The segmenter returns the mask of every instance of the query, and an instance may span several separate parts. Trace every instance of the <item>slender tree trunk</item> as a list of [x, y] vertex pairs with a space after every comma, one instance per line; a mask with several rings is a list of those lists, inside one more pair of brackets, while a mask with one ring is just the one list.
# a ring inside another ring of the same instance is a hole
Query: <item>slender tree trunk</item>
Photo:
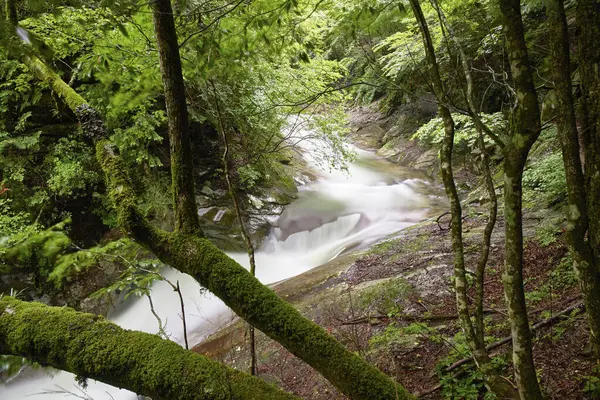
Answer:
[[[600, 120], [600, 48], [597, 44], [600, 40], [600, 2], [596, 0], [578, 0], [577, 5], [577, 24], [579, 28], [579, 39], [578, 44], [580, 81], [583, 95], [581, 99], [586, 113], [582, 123], [582, 133], [585, 156], [585, 177], [589, 223], [588, 228], [588, 239], [593, 261], [595, 265], [590, 267], [581, 278], [583, 292], [593, 292], [600, 281]], [[595, 324], [591, 326], [591, 342], [596, 345], [596, 355], [600, 358], [598, 347], [600, 332]], [[600, 304], [596, 298], [593, 302], [593, 309], [587, 313], [599, 315]]]
[[281, 399], [289, 400], [297, 398], [259, 379], [223, 365], [199, 354], [184, 349], [175, 343], [147, 333], [125, 330], [102, 317], [79, 312], [63, 307], [51, 307], [38, 303], [28, 303], [9, 297], [5, 297], [0, 300], [0, 354], [10, 354], [22, 356], [34, 361], [82, 376], [98, 380], [117, 387], [121, 387], [157, 400], [241, 399], [256, 400]]
[[[429, 0], [436, 11], [441, 25], [446, 28], [451, 39], [455, 44], [459, 53], [459, 57], [467, 85], [465, 97], [468, 106], [469, 114], [476, 127], [490, 137], [500, 148], [504, 148], [504, 143], [501, 138], [492, 131], [488, 126], [484, 124], [479, 115], [479, 110], [475, 103], [473, 79], [470, 66], [462, 45], [458, 37], [454, 32], [452, 27], [447, 20], [445, 14], [437, 0]], [[451, 54], [448, 55], [452, 58]]]
[[481, 155], [481, 167], [485, 185], [489, 198], [489, 212], [488, 221], [484, 230], [482, 241], [482, 249], [480, 257], [478, 261], [476, 273], [476, 282], [475, 286], [476, 294], [475, 329], [476, 339], [477, 345], [485, 348], [485, 342], [484, 338], [485, 334], [484, 323], [484, 279], [485, 271], [489, 256], [491, 244], [491, 238], [497, 219], [497, 211], [498, 203], [493, 180], [489, 165], [490, 161], [487, 152], [482, 132], [480, 130], [477, 142]]
[[[579, 135], [577, 129], [574, 100], [572, 90], [568, 29], [563, 0], [552, 0], [547, 3], [547, 9], [549, 18], [550, 40], [555, 89], [557, 96], [557, 127], [561, 141], [563, 158], [566, 175], [569, 207], [567, 213], [567, 239], [570, 249], [576, 260], [576, 268], [587, 312], [592, 348], [596, 358], [600, 360], [600, 273], [598, 264], [594, 258], [593, 251], [585, 237], [590, 224], [587, 199], [588, 195], [597, 200], [598, 195], [587, 191], [591, 186], [586, 185], [580, 157]], [[589, 146], [588, 151], [591, 159], [597, 159], [593, 146]], [[581, 85], [587, 85], [587, 81], [583, 80]], [[588, 60], [580, 60], [584, 65]]]
[[523, 259], [522, 208], [522, 178], [523, 168], [518, 159], [505, 161], [504, 187], [505, 243], [505, 264], [502, 276], [505, 295], [508, 307], [513, 343], [513, 362], [517, 384], [522, 400], [537, 399], [542, 399], [533, 360], [532, 347], [532, 342], [523, 287], [523, 271], [522, 267]]
[[16, 27], [18, 24], [18, 15], [15, 0], [6, 0], [5, 3], [6, 20], [13, 26]]
[[425, 18], [418, 0], [409, 0], [422, 35], [430, 77], [438, 104], [438, 112], [444, 123], [444, 135], [440, 152], [441, 172], [446, 194], [450, 201], [452, 246], [454, 263], [454, 282], [459, 319], [468, 341], [473, 344], [474, 336], [473, 328], [470, 319], [468, 305], [466, 276], [464, 264], [464, 258], [462, 234], [462, 211], [454, 180], [452, 166], [452, 156], [454, 137], [454, 122], [450, 112], [446, 105], [446, 97], [439, 71], [432, 40]]
[[[490, 359], [483, 342], [479, 343], [471, 319], [467, 291], [467, 285], [462, 234], [462, 213], [460, 201], [454, 180], [452, 165], [452, 155], [454, 139], [454, 121], [448, 108], [446, 95], [441, 78], [429, 29], [418, 0], [409, 0], [422, 35], [430, 75], [438, 105], [438, 112], [443, 121], [445, 132], [440, 153], [440, 157], [442, 178], [447, 195], [450, 201], [452, 246], [454, 261], [454, 284], [456, 296], [457, 309], [460, 323], [478, 368], [484, 373], [489, 388], [501, 398], [515, 398], [515, 393], [493, 370]], [[480, 315], [483, 317], [483, 310]]]
[[169, 130], [170, 155], [173, 198], [176, 222], [175, 229], [188, 233], [200, 232], [195, 196], [192, 153], [189, 132], [189, 126], [184, 83], [178, 44], [171, 4], [170, 0], [149, 0], [152, 10], [164, 90]]
[[504, 147], [504, 144], [499, 137], [490, 130], [482, 121], [479, 115], [479, 110], [475, 105], [474, 86], [470, 66], [462, 45], [452, 27], [447, 20], [445, 14], [442, 9], [437, 0], [430, 0], [432, 5], [437, 12], [441, 25], [445, 26], [451, 39], [455, 44], [458, 50], [461, 64], [466, 82], [466, 91], [465, 96], [469, 109], [471, 117], [479, 131], [477, 145], [481, 153], [481, 170], [484, 180], [484, 184], [490, 198], [490, 209], [489, 218], [485, 228], [482, 240], [482, 251], [477, 265], [475, 286], [476, 294], [474, 324], [475, 343], [480, 351], [485, 351], [484, 332], [484, 315], [483, 311], [484, 289], [484, 275], [489, 255], [491, 240], [491, 235], [496, 224], [497, 212], [497, 198], [491, 173], [489, 166], [489, 159], [482, 134], [484, 130], [500, 147]]
[[[254, 246], [247, 231], [242, 212], [236, 193], [235, 188], [231, 180], [229, 169], [229, 153], [230, 149], [228, 139], [220, 109], [219, 102], [215, 85], [212, 80], [210, 83], [212, 87], [219, 128], [221, 134], [224, 147], [224, 151], [222, 159], [224, 174], [229, 192], [240, 227], [241, 232], [246, 248], [248, 256], [250, 268], [250, 272], [252, 276], [256, 276], [256, 267]], [[248, 327], [251, 364], [250, 371], [251, 375], [257, 375], [258, 372], [257, 367], [256, 348], [254, 327], [249, 324]]]
[[503, 29], [512, 78], [516, 95], [516, 104], [512, 111], [510, 123], [510, 136], [504, 149], [504, 193], [505, 204], [504, 208], [505, 226], [505, 264], [502, 276], [509, 314], [513, 344], [513, 362], [516, 380], [520, 395], [523, 400], [534, 400], [543, 399], [538, 382], [532, 354], [532, 342], [523, 287], [523, 243], [522, 220], [522, 175], [526, 160], [531, 147], [538, 137], [541, 129], [539, 106], [526, 46], [519, 0], [498, 0], [503, 17]]

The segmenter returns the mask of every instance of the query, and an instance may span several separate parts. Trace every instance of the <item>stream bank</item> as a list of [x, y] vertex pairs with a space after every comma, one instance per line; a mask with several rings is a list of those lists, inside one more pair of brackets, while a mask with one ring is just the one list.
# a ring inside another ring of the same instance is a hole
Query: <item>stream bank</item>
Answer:
[[[303, 314], [321, 325], [348, 347], [393, 376], [412, 392], [423, 393], [433, 388], [426, 398], [478, 398], [482, 383], [472, 366], [467, 365], [457, 372], [463, 375], [439, 374], [440, 369], [463, 357], [466, 351], [454, 316], [455, 308], [451, 282], [452, 262], [447, 219], [436, 218], [443, 213], [443, 207], [427, 205], [429, 214], [410, 218], [406, 224], [379, 225], [378, 235], [347, 239], [365, 228], [360, 222], [365, 212], [372, 208], [381, 215], [379, 223], [407, 212], [394, 209], [394, 201], [410, 199], [416, 192], [405, 173], [428, 175], [435, 167], [436, 158], [421, 172], [399, 167], [364, 154], [356, 165], [359, 179], [365, 187], [345, 193], [346, 198], [366, 200], [369, 207], [346, 210], [348, 205], [357, 206], [351, 201], [341, 208], [337, 202], [325, 203], [322, 196], [311, 197], [310, 190], [299, 192], [299, 203], [284, 215], [270, 238], [275, 246], [280, 239], [296, 249], [286, 261], [280, 255], [271, 258], [270, 266], [294, 266], [297, 277], [280, 281], [290, 276], [270, 274], [268, 280], [276, 292], [296, 306]], [[562, 234], [540, 235], [540, 226], [549, 221], [555, 229], [563, 223], [562, 215], [545, 208], [536, 208], [537, 212], [526, 210], [524, 220], [527, 243], [525, 268], [527, 297], [532, 321], [542, 321], [562, 309], [575, 306], [578, 300], [576, 283], [568, 262]], [[536, 331], [535, 355], [541, 378], [551, 398], [580, 398], [584, 382], [575, 378], [581, 374], [592, 375], [592, 365], [584, 354], [586, 338], [585, 319], [579, 314], [571, 314], [557, 324]], [[307, 399], [343, 398], [327, 381], [276, 343], [258, 333], [259, 370], [261, 377]], [[492, 240], [492, 253], [486, 278], [488, 317], [488, 334], [492, 342], [509, 334], [504, 306], [500, 273], [503, 262], [503, 222], [501, 216]], [[235, 321], [206, 340], [195, 322], [191, 325], [195, 334], [190, 339], [202, 342], [193, 349], [241, 369], [249, 368], [244, 325]], [[485, 224], [486, 200], [476, 192], [463, 190], [465, 245], [468, 266], [473, 265], [478, 256], [481, 233]], [[354, 141], [372, 149], [384, 146], [389, 119], [375, 117], [356, 125], [353, 134]], [[113, 319], [123, 326], [156, 333], [156, 320], [144, 318], [137, 304]], [[162, 296], [173, 290], [158, 282], [152, 293], [160, 299], [161, 315], [169, 312], [174, 325], [180, 326], [173, 312], [173, 300]], [[316, 220], [304, 213], [306, 203], [333, 206], [336, 214], [322, 214]], [[315, 258], [303, 258], [333, 233], [340, 234], [344, 240], [330, 242], [331, 246]], [[335, 176], [329, 176], [324, 183], [314, 183], [320, 193], [343, 193]], [[494, 353], [496, 364], [504, 366], [503, 375], [511, 377], [508, 348], [504, 346]], [[95, 394], [102, 397], [109, 390], [120, 399], [133, 399], [134, 394], [94, 384]], [[23, 376], [20, 383], [49, 390], [47, 378], [34, 374], [28, 378]], [[195, 305], [198, 311], [213, 312], [209, 318], [223, 316], [214, 302], [197, 305], [191, 297], [185, 304]], [[182, 281], [186, 294], [199, 289], [176, 272], [170, 271], [169, 279]], [[406, 184], [389, 178], [390, 170], [398, 172]], [[171, 339], [181, 341], [181, 334], [170, 328]], [[398, 143], [409, 139], [411, 132], [395, 138]], [[241, 263], [247, 257], [242, 253], [231, 253]], [[474, 181], [463, 181], [461, 187], [476, 187]], [[382, 191], [390, 190], [391, 197], [382, 202]], [[418, 147], [410, 155], [420, 159]], [[58, 374], [68, 385], [71, 378]], [[377, 174], [367, 173], [377, 164]], [[229, 321], [215, 321], [219, 327]], [[363, 195], [372, 190], [374, 195], [369, 197]], [[189, 316], [196, 318], [194, 307]], [[312, 223], [321, 227], [310, 230]], [[396, 155], [403, 150], [394, 148]], [[382, 203], [392, 208], [381, 208]], [[259, 274], [265, 272], [259, 265]]]
[[[444, 368], [463, 358], [468, 351], [455, 317], [456, 311], [452, 281], [453, 269], [448, 217], [437, 218], [440, 214], [405, 229], [365, 250], [352, 252], [272, 287], [279, 295], [289, 301], [307, 317], [321, 325], [348, 347], [397, 379], [403, 386], [427, 399], [458, 398], [477, 399], [484, 384], [470, 363], [447, 373]], [[546, 206], [526, 208], [524, 214], [526, 296], [532, 324], [548, 319], [564, 309], [575, 306], [579, 300], [579, 292], [565, 244], [563, 214]], [[551, 399], [592, 399], [592, 395], [584, 391], [586, 383], [580, 376], [593, 376], [593, 365], [586, 352], [588, 332], [585, 316], [580, 313], [570, 313], [552, 324], [536, 330], [534, 354], [541, 381]], [[411, 130], [399, 134], [391, 120], [368, 108], [359, 110], [353, 116], [352, 140], [362, 147], [376, 150], [377, 154], [389, 156], [392, 161], [409, 160], [435, 181], [437, 174], [437, 156], [433, 149], [424, 149], [410, 140]], [[257, 333], [258, 366], [261, 377], [307, 399], [344, 399], [342, 395], [325, 379], [274, 341]], [[500, 205], [500, 215], [492, 237], [491, 254], [485, 278], [488, 315], [486, 322], [488, 341], [493, 342], [510, 335], [500, 273], [504, 262], [504, 222]], [[479, 256], [482, 233], [486, 222], [487, 200], [477, 188], [476, 177], [457, 168], [463, 199], [465, 253], [467, 268], [473, 268]], [[248, 369], [249, 357], [244, 323], [238, 321], [197, 345], [194, 350], [244, 370]], [[510, 347], [505, 345], [491, 353], [503, 376], [512, 379], [510, 364]], [[552, 234], [547, 234], [547, 226], [553, 226]], [[501, 199], [501, 184], [497, 192]]]
[[[439, 188], [422, 179], [423, 174], [410, 168], [399, 167], [376, 156], [371, 152], [356, 148], [352, 149], [358, 156], [342, 171], [318, 171], [319, 164], [314, 162], [315, 152], [329, 149], [307, 126], [300, 132], [306, 160], [315, 170], [316, 179], [299, 187], [297, 199], [288, 205], [276, 221], [268, 221], [273, 227], [256, 254], [257, 278], [266, 284], [274, 284], [304, 273], [350, 251], [364, 249], [380, 239], [423, 220], [440, 207]], [[152, 285], [150, 306], [146, 298], [131, 297], [108, 316], [110, 320], [125, 328], [155, 333], [160, 329], [161, 334], [182, 345], [185, 337], [180, 319], [180, 298], [165, 281], [157, 281]], [[196, 343], [228, 323], [233, 314], [219, 299], [203, 290], [192, 278], [173, 269], [166, 268], [160, 273], [180, 288], [186, 308], [187, 342]], [[74, 383], [72, 375], [60, 371], [52, 378], [46, 377], [47, 371], [23, 373], [0, 389], [14, 398], [24, 398], [38, 388], [46, 391], [46, 398], [60, 398], [63, 392], [50, 393], [52, 387], [62, 387], [72, 391], [80, 390]], [[88, 396], [102, 396], [104, 392], [116, 399], [134, 399], [133, 394], [90, 381], [87, 390]], [[242, 265], [248, 267], [246, 252], [231, 252], [227, 254]], [[315, 279], [321, 280], [332, 273], [325, 267], [308, 273]], [[297, 281], [286, 282], [290, 292], [299, 298], [302, 294]], [[302, 286], [310, 294], [314, 286], [314, 281], [309, 281]]]

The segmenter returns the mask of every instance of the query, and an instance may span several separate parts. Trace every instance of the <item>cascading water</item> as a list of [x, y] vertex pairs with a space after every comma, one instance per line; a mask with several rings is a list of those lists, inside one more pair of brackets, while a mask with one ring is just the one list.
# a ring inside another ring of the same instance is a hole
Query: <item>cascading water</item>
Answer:
[[[428, 183], [417, 179], [406, 179], [406, 174], [391, 164], [376, 157], [373, 153], [353, 148], [359, 157], [348, 165], [348, 171], [321, 172], [317, 180], [299, 188], [299, 198], [287, 207], [256, 256], [257, 276], [263, 283], [269, 284], [296, 276], [328, 261], [347, 250], [364, 247], [425, 218], [429, 207]], [[123, 400], [138, 399], [134, 393], [90, 380], [85, 391], [76, 384], [72, 374], [49, 369], [37, 370], [28, 369], [6, 384], [0, 386], [0, 399], [23, 399], [27, 398], [60, 399], [76, 395], [80, 398], [97, 400], [110, 399]], [[173, 269], [164, 270], [165, 277], [172, 281], [179, 281], [184, 296], [189, 343], [195, 344], [231, 321], [234, 315], [219, 299], [204, 291], [192, 278]], [[179, 297], [166, 282], [158, 282], [151, 288], [155, 311], [161, 318], [172, 340], [183, 344], [183, 331], [179, 313]], [[153, 333], [158, 332], [158, 324], [145, 297], [130, 301], [110, 316], [111, 320], [123, 327]], [[233, 253], [229, 256], [246, 267], [248, 263], [246, 253]], [[307, 162], [315, 163], [310, 155], [316, 144], [304, 144]]]

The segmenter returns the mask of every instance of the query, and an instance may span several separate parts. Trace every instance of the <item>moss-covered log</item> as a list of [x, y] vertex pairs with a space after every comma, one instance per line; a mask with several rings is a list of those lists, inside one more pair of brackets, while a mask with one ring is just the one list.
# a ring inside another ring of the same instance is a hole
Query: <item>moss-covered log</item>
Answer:
[[35, 55], [25, 55], [22, 61], [26, 64], [31, 72], [39, 79], [49, 84], [53, 90], [65, 103], [72, 111], [86, 104], [86, 101], [74, 90], [53, 70]]
[[174, 343], [151, 334], [126, 330], [99, 316], [77, 312], [68, 308], [51, 307], [38, 303], [23, 302], [11, 297], [0, 298], [0, 354], [10, 354], [22, 356], [42, 364], [94, 379], [150, 397], [156, 400], [165, 399], [195, 400], [200, 399], [222, 399], [291, 400], [296, 398], [261, 380], [222, 365], [203, 356], [186, 350]]

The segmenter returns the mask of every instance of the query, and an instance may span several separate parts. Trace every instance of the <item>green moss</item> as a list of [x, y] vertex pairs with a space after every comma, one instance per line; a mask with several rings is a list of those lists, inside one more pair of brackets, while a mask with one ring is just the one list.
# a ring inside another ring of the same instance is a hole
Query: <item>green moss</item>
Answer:
[[412, 287], [409, 282], [401, 278], [396, 279], [390, 279], [368, 287], [361, 291], [357, 301], [357, 306], [370, 311], [386, 314], [400, 313], [402, 310], [398, 303], [405, 298], [412, 291]]
[[[322, 328], [304, 317], [292, 306], [278, 297], [272, 290], [263, 285], [242, 267], [206, 239], [178, 233], [156, 236], [153, 243], [160, 243], [155, 252], [167, 262], [188, 273], [209, 290], [220, 298], [240, 316], [267, 335], [280, 343], [291, 352], [302, 359], [322, 374], [342, 391], [353, 398], [366, 399], [411, 399], [411, 395], [380, 371], [355, 354], [345, 348]], [[161, 254], [159, 247], [163, 247], [170, 250]]]
[[426, 324], [421, 323], [419, 324], [412, 324], [405, 328], [400, 327], [394, 324], [389, 325], [382, 331], [373, 336], [369, 341], [370, 351], [377, 354], [381, 353], [390, 355], [396, 351], [403, 349], [412, 348], [418, 345], [421, 339], [426, 335], [430, 333], [429, 329]]
[[0, 352], [23, 356], [38, 362], [71, 372], [79, 376], [92, 378], [157, 399], [293, 399], [294, 397], [258, 379], [228, 368], [203, 356], [186, 350], [174, 343], [146, 333], [124, 330], [102, 317], [77, 312], [68, 308], [49, 307], [38, 303], [27, 303], [6, 296], [0, 302]]
[[370, 254], [385, 254], [391, 252], [396, 252], [401, 247], [400, 240], [396, 239], [391, 239], [393, 240], [388, 240], [378, 243], [374, 246], [367, 252]]
[[26, 56], [23, 61], [36, 76], [38, 79], [51, 85], [53, 89], [65, 102], [74, 113], [77, 108], [88, 103], [65, 82], [60, 77], [60, 76], [38, 58], [34, 56]]

